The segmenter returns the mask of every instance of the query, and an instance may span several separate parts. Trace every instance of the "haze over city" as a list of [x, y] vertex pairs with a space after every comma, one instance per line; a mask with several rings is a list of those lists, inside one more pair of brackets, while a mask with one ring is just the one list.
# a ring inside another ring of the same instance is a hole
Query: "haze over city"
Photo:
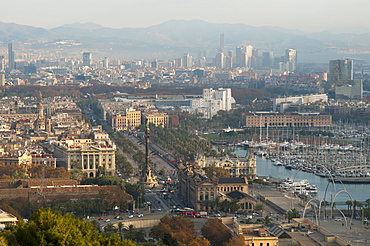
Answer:
[[304, 31], [317, 32], [327, 30], [338, 33], [342, 32], [363, 33], [369, 32], [370, 28], [367, 11], [370, 7], [370, 2], [362, 0], [346, 1], [341, 0], [337, 1], [332, 0], [322, 1], [316, 0], [308, 1], [295, 1], [291, 0], [281, 1], [266, 0], [262, 1], [249, 1], [233, 0], [229, 1], [211, 0], [198, 1], [192, 0], [185, 1], [171, 0], [154, 0], [122, 1], [110, 0], [102, 2], [94, 0], [90, 1], [83, 0], [75, 1], [70, 0], [62, 1], [27, 1], [23, 0], [17, 1], [16, 13], [8, 10], [14, 9], [14, 1], [4, 0], [0, 11], [1, 21], [7, 23], [13, 23], [47, 28], [51, 28], [75, 22], [94, 22], [106, 27], [117, 28], [128, 28], [146, 27], [162, 23], [169, 20], [176, 19], [190, 20], [197, 19], [215, 23], [245, 24], [253, 26], [276, 26]]

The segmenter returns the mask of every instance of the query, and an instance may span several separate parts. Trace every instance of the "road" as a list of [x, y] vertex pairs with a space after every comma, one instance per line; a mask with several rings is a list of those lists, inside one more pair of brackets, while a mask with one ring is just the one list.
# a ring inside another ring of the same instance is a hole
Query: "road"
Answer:
[[[162, 148], [153, 142], [149, 143], [150, 154], [150, 158], [155, 165], [156, 163], [155, 172], [157, 175], [159, 171], [163, 169], [165, 170], [165, 174], [163, 176], [167, 177], [168, 176], [172, 179], [177, 178], [176, 172], [176, 168], [172, 165], [167, 162], [169, 159], [173, 161], [173, 158], [171, 158], [169, 153], [168, 153]], [[127, 138], [138, 146], [141, 151], [145, 153], [145, 142], [140, 140], [133, 135], [131, 134], [124, 133], [126, 138]], [[157, 153], [161, 153], [160, 157]]]

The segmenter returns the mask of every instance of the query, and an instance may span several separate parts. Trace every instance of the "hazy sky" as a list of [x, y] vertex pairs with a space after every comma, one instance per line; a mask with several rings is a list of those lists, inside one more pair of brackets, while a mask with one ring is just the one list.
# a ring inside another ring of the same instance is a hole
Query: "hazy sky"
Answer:
[[346, 28], [341, 30], [354, 30], [362, 27], [370, 29], [370, 17], [368, 13], [370, 6], [370, 0], [236, 0], [116, 0], [1, 0], [0, 21], [8, 23], [13, 22], [19, 24], [50, 28], [75, 22], [94, 22], [101, 25], [114, 28], [133, 27], [145, 27], [157, 24], [173, 19], [181, 19], [186, 20], [197, 19], [217, 23], [241, 23], [256, 26], [277, 26], [308, 31], [319, 31], [331, 29]]

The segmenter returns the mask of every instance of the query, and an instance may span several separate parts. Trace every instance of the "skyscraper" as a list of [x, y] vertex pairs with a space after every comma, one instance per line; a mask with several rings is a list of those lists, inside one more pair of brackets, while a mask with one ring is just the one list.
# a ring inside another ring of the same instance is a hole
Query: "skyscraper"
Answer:
[[193, 66], [192, 57], [189, 53], [185, 53], [183, 57], [183, 65], [185, 68], [189, 68]]
[[223, 53], [224, 53], [224, 33], [225, 32], [221, 31], [220, 36], [220, 52]]
[[353, 60], [345, 59], [347, 60], [343, 60], [337, 59], [339, 60], [331, 60], [329, 64], [329, 74], [328, 78], [329, 82], [332, 87], [338, 85], [340, 85], [349, 84], [352, 79], [353, 81]]
[[106, 56], [102, 62], [103, 64], [103, 68], [108, 68], [108, 64], [109, 62], [107, 57]]
[[83, 55], [83, 64], [81, 65], [86, 66], [90, 67], [91, 66], [92, 54], [89, 52], [84, 52]]
[[15, 55], [12, 48], [12, 43], [9, 43], [8, 46], [8, 68], [10, 72], [12, 70], [15, 69]]
[[215, 66], [218, 68], [224, 68], [224, 55], [221, 51], [220, 53], [217, 53], [215, 59]]
[[286, 49], [285, 54], [285, 58], [286, 66], [287, 70], [292, 72], [296, 70], [297, 60], [297, 50], [295, 49]]
[[262, 66], [267, 67], [271, 67], [273, 65], [274, 57], [273, 52], [267, 51], [269, 52], [263, 52], [262, 65]]
[[5, 61], [4, 60], [5, 56], [0, 56], [0, 71], [1, 71], [5, 70]]

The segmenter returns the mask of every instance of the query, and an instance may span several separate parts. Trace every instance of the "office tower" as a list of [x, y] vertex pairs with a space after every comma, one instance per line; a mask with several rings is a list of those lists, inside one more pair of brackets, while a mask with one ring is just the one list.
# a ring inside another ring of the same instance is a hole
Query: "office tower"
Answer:
[[218, 68], [222, 68], [220, 69], [224, 68], [224, 55], [221, 51], [220, 53], [217, 53], [215, 59], [215, 66]]
[[221, 31], [220, 36], [220, 52], [223, 53], [224, 53], [224, 33], [225, 32]]
[[254, 66], [251, 67], [262, 67], [263, 61], [263, 51], [260, 49], [254, 49], [253, 52], [253, 56], [255, 60], [254, 61]]
[[5, 56], [0, 56], [0, 71], [4, 71], [5, 69], [5, 59], [4, 61]]
[[233, 58], [230, 56], [225, 56], [224, 61], [224, 67], [227, 68], [232, 68], [233, 66]]
[[193, 66], [192, 57], [189, 53], [185, 53], [183, 57], [183, 65], [185, 68], [189, 68]]
[[183, 63], [182, 58], [175, 58], [175, 60], [173, 62], [175, 68], [178, 68], [183, 67]]
[[236, 47], [235, 53], [236, 55], [235, 59], [235, 63], [234, 63], [236, 67], [242, 67], [240, 66], [241, 62], [241, 55], [243, 52], [243, 47]]
[[249, 45], [245, 47], [245, 51], [247, 55], [248, 59], [249, 58], [253, 56], [253, 46]]
[[197, 66], [200, 67], [206, 67], [206, 57], [199, 57], [197, 60]]
[[296, 70], [297, 60], [297, 50], [295, 49], [286, 49], [285, 54], [285, 61], [287, 66], [287, 70], [292, 72]]
[[353, 60], [345, 59], [347, 60], [343, 60], [337, 59], [339, 60], [331, 60], [329, 64], [329, 74], [328, 79], [331, 86], [349, 84], [353, 79]]
[[273, 64], [274, 63], [274, 59], [273, 52], [263, 52], [262, 57], [262, 66], [265, 67], [271, 67]]
[[238, 67], [247, 67], [248, 61], [248, 59], [246, 51], [246, 47], [244, 46], [240, 47], [236, 47], [236, 51], [235, 66]]
[[83, 55], [83, 61], [82, 65], [85, 66], [91, 67], [89, 66], [91, 66], [92, 54], [89, 52], [84, 52]]
[[5, 81], [6, 83], [5, 78], [5, 74], [0, 74], [0, 86], [5, 86]]
[[106, 56], [102, 62], [103, 64], [103, 68], [108, 68], [108, 59]]
[[15, 69], [15, 55], [12, 48], [12, 43], [9, 43], [8, 46], [8, 68], [10, 72], [12, 70]]

